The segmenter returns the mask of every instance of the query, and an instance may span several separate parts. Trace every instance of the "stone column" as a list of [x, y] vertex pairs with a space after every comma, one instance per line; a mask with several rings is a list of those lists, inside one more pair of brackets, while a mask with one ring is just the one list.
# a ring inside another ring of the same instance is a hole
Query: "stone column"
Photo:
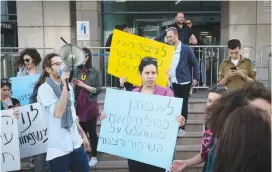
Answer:
[[[271, 12], [264, 12], [264, 1], [230, 1], [228, 2], [221, 2], [221, 44], [226, 45], [229, 39], [239, 39], [243, 46], [253, 47], [255, 49], [247, 48], [243, 49], [244, 56], [249, 58], [256, 63], [257, 73], [257, 79], [262, 80], [267, 86], [268, 82], [268, 58], [263, 57], [263, 65], [261, 69], [260, 48], [271, 43]], [[268, 54], [267, 52], [263, 54]]]
[[[101, 17], [102, 19], [101, 12], [101, 3], [103, 2], [97, 1], [76, 1], [76, 20], [79, 21], [89, 21], [90, 34], [90, 39], [89, 41], [85, 41], [77, 40], [77, 45], [81, 47], [101, 47], [101, 34], [102, 28]], [[103, 69], [103, 60], [104, 56], [100, 56], [99, 54], [103, 54], [103, 51], [99, 49], [94, 49], [92, 48], [91, 50], [93, 54], [94, 55], [92, 59], [93, 65], [94, 66], [99, 69]]]
[[[59, 37], [63, 37], [69, 44], [74, 38], [74, 31], [72, 28], [72, 15], [76, 13], [71, 13], [72, 6], [70, 5], [74, 2], [64, 1], [16, 1], [17, 5], [17, 12], [18, 34], [18, 41], [19, 47], [32, 47], [36, 48], [41, 47], [46, 47], [55, 49], [58, 54], [60, 47], [64, 44]], [[52, 52], [48, 50], [44, 51], [43, 50], [39, 50], [42, 56], [50, 52]]]

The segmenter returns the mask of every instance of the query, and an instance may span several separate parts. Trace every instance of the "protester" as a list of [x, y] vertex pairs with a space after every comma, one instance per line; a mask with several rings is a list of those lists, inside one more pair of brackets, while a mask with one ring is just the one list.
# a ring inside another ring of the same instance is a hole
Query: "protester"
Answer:
[[[140, 92], [146, 94], [151, 94], [165, 96], [173, 97], [173, 93], [171, 89], [169, 88], [159, 87], [161, 86], [156, 85], [156, 80], [158, 72], [158, 68], [157, 59], [150, 57], [146, 57], [141, 60], [141, 62], [139, 66], [139, 72], [141, 76], [143, 85], [140, 87], [136, 88], [131, 91], [136, 92]], [[147, 164], [132, 160], [128, 160], [129, 170], [131, 172], [137, 172], [141, 171], [146, 172], [165, 172], [165, 169], [164, 169]], [[180, 116], [176, 118], [179, 125], [180, 126], [181, 126], [185, 124], [185, 120], [183, 116]], [[101, 118], [102, 118], [102, 121], [106, 116], [104, 113]], [[121, 82], [124, 83], [124, 82], [125, 81]]]
[[[261, 86], [257, 84], [253, 84], [253, 86], [245, 88], [237, 89], [221, 97], [211, 108], [211, 112], [210, 125], [211, 131], [217, 139], [220, 138], [223, 126], [228, 116], [235, 110], [239, 108], [247, 105], [251, 105], [264, 110], [271, 113], [271, 91], [266, 88]], [[216, 143], [210, 150], [209, 154], [208, 155], [207, 168], [206, 172], [212, 172], [215, 158], [216, 156]]]
[[258, 108], [251, 105], [249, 105], [237, 109], [229, 115], [224, 123], [221, 133], [220, 137], [217, 142], [216, 157], [214, 163], [214, 168], [213, 172], [271, 172], [271, 117], [267, 111]]
[[193, 23], [193, 22], [191, 18], [187, 18], [185, 22], [186, 26], [190, 28], [192, 31], [192, 35], [189, 40], [189, 45], [197, 45], [199, 41], [197, 39], [193, 33], [193, 27], [192, 29]]
[[25, 48], [20, 54], [20, 56], [18, 62], [19, 72], [18, 70], [17, 76], [23, 76], [36, 74], [40, 74], [42, 73], [42, 69], [39, 66], [39, 65], [42, 60], [40, 55], [36, 49], [34, 48]]
[[209, 122], [210, 116], [209, 107], [211, 107], [214, 103], [216, 101], [224, 94], [227, 92], [226, 88], [218, 85], [212, 87], [210, 87], [207, 101], [206, 110], [206, 115], [205, 130], [202, 137], [201, 150], [202, 151], [192, 158], [185, 160], [177, 160], [173, 161], [171, 168], [171, 171], [175, 171], [180, 172], [186, 169], [186, 168], [195, 166], [205, 162], [204, 166], [202, 171], [205, 172], [206, 171], [207, 157], [210, 150], [213, 146], [215, 142], [215, 138], [211, 131], [209, 127]]
[[[120, 25], [117, 25], [113, 28], [115, 29], [126, 32], [130, 32], [129, 31], [128, 25], [124, 24]], [[108, 38], [106, 42], [105, 47], [111, 47], [112, 37], [113, 37], [113, 33], [111, 33]], [[109, 48], [107, 49], [105, 50], [109, 52], [110, 52], [110, 48]]]
[[256, 78], [256, 70], [253, 65], [251, 60], [247, 58], [242, 57], [241, 52], [241, 45], [240, 41], [236, 39], [229, 40], [228, 45], [228, 46], [230, 57], [226, 60], [222, 61], [220, 65], [219, 72], [219, 85], [226, 86], [230, 91], [235, 89], [242, 88], [243, 88], [252, 84]]
[[[14, 98], [11, 97], [11, 92], [12, 86], [9, 80], [10, 79], [5, 78], [3, 79], [1, 79], [1, 110], [6, 110], [20, 106], [20, 103], [18, 99]], [[16, 114], [18, 112], [17, 110]]]
[[[198, 60], [196, 58], [192, 50], [189, 46], [183, 44], [178, 38], [178, 31], [173, 27], [172, 27], [167, 30], [167, 40], [171, 45], [175, 46], [175, 51], [173, 56], [172, 63], [170, 70], [170, 82], [172, 83], [172, 87], [175, 95], [175, 97], [182, 98], [183, 98], [182, 113], [181, 113], [185, 118], [187, 121], [188, 111], [188, 101], [190, 93], [191, 85], [196, 86], [200, 78], [200, 72]], [[182, 137], [185, 133], [185, 126], [183, 126], [179, 131], [178, 137]], [[191, 70], [193, 66], [193, 80], [192, 82], [192, 77]]]
[[[88, 157], [85, 151], [89, 151], [89, 143], [86, 135], [80, 126], [77, 120], [74, 104], [74, 95], [71, 84], [69, 84], [69, 92], [66, 82], [70, 74], [61, 70], [64, 63], [58, 55], [54, 53], [50, 53], [44, 58], [43, 65], [43, 72], [40, 77], [36, 87], [34, 88], [38, 90], [33, 92], [37, 92], [37, 99], [42, 108], [42, 112], [46, 118], [48, 133], [48, 146], [46, 160], [49, 161], [51, 172], [57, 172], [61, 171], [66, 172], [70, 171], [75, 172], [89, 172], [90, 168], [88, 164]], [[82, 143], [84, 147], [83, 150]]]
[[102, 85], [100, 79], [100, 71], [93, 67], [92, 62], [92, 56], [91, 51], [87, 48], [82, 48], [85, 53], [85, 57], [84, 61], [74, 72], [74, 78], [73, 82], [75, 85], [76, 108], [76, 112], [78, 116], [80, 125], [86, 134], [88, 133], [90, 138], [91, 147], [92, 155], [89, 162], [89, 166], [94, 166], [97, 162], [97, 152], [98, 138], [96, 130], [97, 119], [99, 115], [98, 95], [101, 91], [101, 87]]
[[[189, 45], [190, 41], [193, 44], [197, 44], [197, 40], [195, 36], [192, 34], [192, 30], [187, 26], [184, 23], [184, 14], [182, 12], [178, 12], [176, 15], [175, 20], [176, 20], [174, 24], [169, 26], [169, 28], [172, 27], [176, 28], [178, 35], [178, 39], [184, 44]], [[168, 30], [164, 30], [160, 35], [155, 38], [155, 40], [162, 42], [164, 42], [164, 39], [166, 35], [167, 31]]]

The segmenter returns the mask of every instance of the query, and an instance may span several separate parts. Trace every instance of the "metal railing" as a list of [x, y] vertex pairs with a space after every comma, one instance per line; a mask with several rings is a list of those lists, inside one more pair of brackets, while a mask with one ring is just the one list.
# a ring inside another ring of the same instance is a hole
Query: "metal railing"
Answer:
[[[267, 85], [270, 89], [271, 87], [271, 66], [272, 68], [271, 60], [271, 56], [272, 50], [271, 52], [272, 46], [272, 45], [265, 45], [267, 46], [263, 46], [260, 51], [260, 61], [261, 61], [260, 63], [261, 67], [260, 74], [261, 78], [259, 79], [265, 83], [265, 85]], [[267, 73], [267, 79], [264, 79], [266, 75]]]
[[[218, 78], [219, 68], [221, 61], [229, 57], [228, 54], [228, 49], [226, 45], [220, 45], [216, 46], [212, 45], [208, 46], [190, 46], [193, 48], [195, 55], [199, 62], [201, 70], [201, 80], [195, 88], [207, 88], [212, 85], [218, 83]], [[105, 51], [110, 47], [87, 47], [92, 51], [93, 59], [92, 57], [93, 65], [99, 67], [101, 70], [103, 81], [103, 87], [116, 87], [116, 79], [112, 75], [108, 74], [107, 70], [108, 68], [109, 52]], [[256, 55], [256, 51], [254, 47], [244, 46], [242, 49], [242, 55], [247, 58], [249, 58], [255, 63], [259, 64], [259, 60]]]
[[[18, 66], [17, 64], [20, 54], [21, 51], [27, 47], [1, 47], [1, 78], [14, 77], [16, 76], [18, 68]], [[45, 54], [53, 52], [56, 52], [55, 49], [51, 48], [42, 47], [40, 48], [35, 48], [40, 54], [42, 58], [43, 58]], [[27, 48], [29, 48], [28, 46]]]
[[[205, 45], [203, 46], [192, 46], [195, 55], [199, 62], [201, 71], [201, 79], [196, 88], [207, 88], [212, 85], [217, 83], [218, 81], [219, 68], [221, 61], [229, 57], [228, 53], [228, 49], [226, 45]], [[109, 52], [105, 51], [110, 47], [88, 47], [91, 51], [93, 56], [92, 61], [94, 66], [101, 70], [103, 87], [116, 87], [116, 78], [107, 72], [108, 68]], [[1, 47], [1, 56], [2, 68], [1, 66], [2, 73], [1, 77], [11, 77], [16, 76], [17, 65], [17, 61], [19, 56], [20, 51], [25, 48], [17, 47]], [[269, 78], [269, 83], [271, 83], [271, 72], [268, 67], [264, 66], [267, 64], [272, 65], [264, 60], [264, 56], [265, 57], [269, 47], [271, 50], [271, 45], [266, 45], [261, 49], [259, 57], [254, 47], [246, 46], [242, 47], [242, 55], [247, 58], [250, 58], [254, 63], [257, 70], [257, 80], [263, 81], [264, 68], [268, 70]], [[43, 48], [36, 48], [41, 55], [42, 58], [46, 54], [52, 52], [57, 52], [52, 48], [41, 47]]]

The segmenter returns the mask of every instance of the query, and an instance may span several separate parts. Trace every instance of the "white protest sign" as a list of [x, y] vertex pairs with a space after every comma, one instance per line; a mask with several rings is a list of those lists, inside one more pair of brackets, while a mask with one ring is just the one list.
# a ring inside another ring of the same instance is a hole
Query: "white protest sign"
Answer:
[[14, 118], [13, 114], [13, 110], [2, 110], [1, 113], [1, 160], [2, 158], [1, 165], [1, 171], [5, 172], [8, 171], [20, 170], [21, 167], [20, 162], [20, 152], [19, 148], [18, 131], [18, 123], [17, 119]]
[[26, 105], [24, 106], [18, 107], [19, 113], [19, 121], [18, 119], [19, 127], [19, 136], [20, 150], [21, 158], [27, 157], [44, 153], [47, 151], [47, 139], [48, 141], [47, 129], [45, 119], [43, 114], [39, 103], [35, 103], [35, 104]]

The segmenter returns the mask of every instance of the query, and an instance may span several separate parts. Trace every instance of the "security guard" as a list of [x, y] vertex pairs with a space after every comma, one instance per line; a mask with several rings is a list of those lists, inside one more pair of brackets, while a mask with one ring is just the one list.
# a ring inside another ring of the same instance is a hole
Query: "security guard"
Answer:
[[233, 39], [228, 42], [229, 53], [230, 55], [229, 59], [225, 60], [220, 64], [219, 73], [219, 85], [224, 86], [226, 86], [229, 91], [236, 89], [243, 88], [255, 82], [256, 76], [256, 71], [253, 64], [251, 60], [246, 58], [243, 58], [240, 53], [241, 48], [241, 44], [239, 40], [235, 39]]

